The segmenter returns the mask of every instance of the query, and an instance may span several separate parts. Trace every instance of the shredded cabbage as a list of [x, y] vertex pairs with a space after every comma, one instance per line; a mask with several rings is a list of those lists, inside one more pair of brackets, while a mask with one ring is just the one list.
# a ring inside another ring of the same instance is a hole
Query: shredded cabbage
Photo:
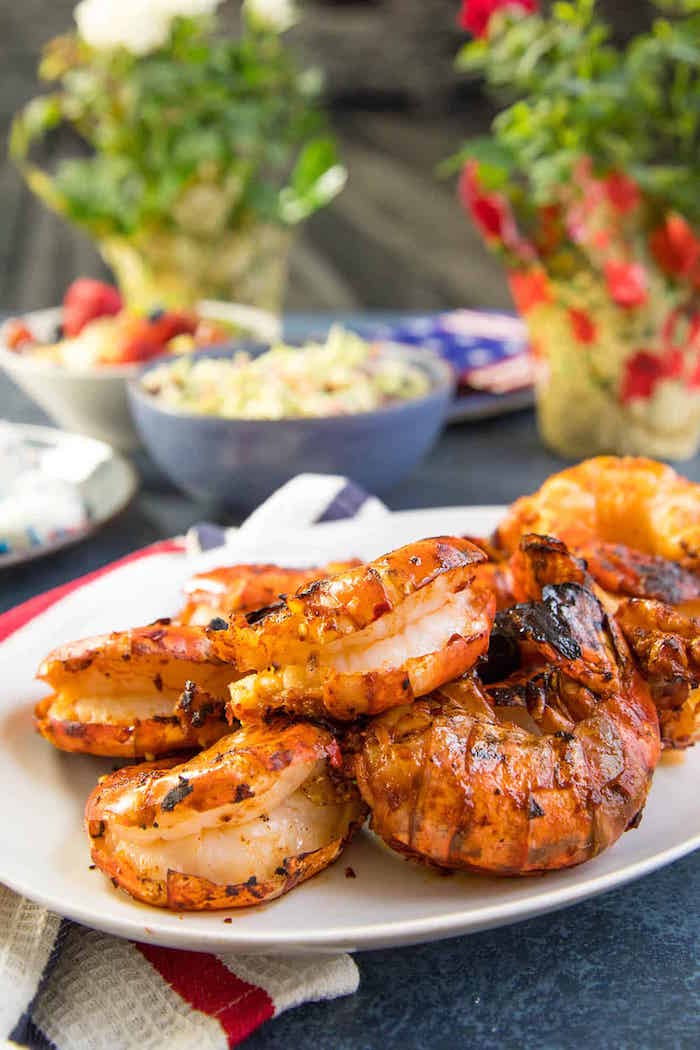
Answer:
[[142, 387], [162, 404], [174, 410], [229, 418], [272, 419], [327, 416], [371, 411], [388, 403], [422, 397], [430, 390], [430, 380], [424, 371], [399, 357], [382, 353], [380, 347], [366, 341], [356, 334], [336, 325], [331, 328], [325, 343], [308, 343], [300, 348], [279, 343], [256, 358], [240, 351], [231, 358], [202, 358], [195, 360], [185, 356], [150, 370], [142, 381]]

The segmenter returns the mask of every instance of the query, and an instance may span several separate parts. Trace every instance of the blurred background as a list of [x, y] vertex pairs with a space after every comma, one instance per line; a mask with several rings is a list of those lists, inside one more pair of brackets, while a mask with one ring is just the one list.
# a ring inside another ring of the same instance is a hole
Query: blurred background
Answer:
[[[487, 130], [493, 111], [478, 82], [455, 73], [454, 56], [465, 35], [457, 26], [458, 0], [306, 0], [304, 20], [289, 35], [304, 61], [322, 67], [326, 80], [326, 96], [350, 175], [347, 187], [329, 208], [321, 210], [306, 225], [294, 250], [285, 305], [287, 310], [351, 310], [359, 308], [421, 311], [460, 306], [512, 307], [501, 264], [485, 248], [478, 234], [456, 205], [454, 180], [439, 181], [434, 169], [468, 134]], [[35, 200], [2, 150], [0, 164], [0, 310], [15, 312], [60, 302], [69, 279], [78, 274], [104, 276], [107, 272], [90, 241]], [[2, 128], [7, 129], [12, 115], [42, 88], [35, 77], [42, 44], [71, 25], [74, 0], [26, 0], [16, 5], [4, 0], [0, 7], [0, 45], [3, 55]], [[639, 0], [607, 0], [599, 6], [622, 39], [649, 23], [649, 7]], [[238, 16], [238, 5], [224, 5], [220, 14], [225, 28]]]

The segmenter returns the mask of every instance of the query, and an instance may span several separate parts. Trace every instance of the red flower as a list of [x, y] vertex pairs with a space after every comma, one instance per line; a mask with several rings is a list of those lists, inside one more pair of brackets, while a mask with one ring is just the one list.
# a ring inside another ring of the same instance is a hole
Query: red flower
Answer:
[[502, 194], [493, 192], [487, 193], [481, 190], [478, 178], [478, 164], [474, 161], [469, 161], [463, 169], [459, 184], [459, 193], [463, 206], [469, 211], [478, 230], [487, 241], [496, 241], [508, 246], [516, 246], [519, 240], [515, 221], [508, 201]]
[[[620, 398], [623, 404], [635, 399], [647, 399], [652, 396], [658, 383], [663, 380], [681, 378], [684, 370], [684, 355], [682, 349], [671, 347], [662, 355], [640, 350], [626, 361], [620, 393]], [[693, 386], [693, 375], [689, 379], [689, 385]]]
[[624, 405], [633, 399], [641, 399], [645, 400], [651, 397], [659, 381], [664, 378], [664, 365], [661, 357], [647, 351], [639, 351], [626, 361], [620, 393], [620, 399]]
[[632, 308], [643, 305], [647, 299], [647, 278], [645, 269], [641, 264], [610, 260], [605, 265], [605, 275], [609, 293], [615, 302], [620, 306], [626, 308]]
[[695, 365], [688, 379], [688, 384], [691, 389], [700, 389], [700, 355], [698, 355]]
[[514, 271], [509, 274], [509, 284], [514, 301], [519, 312], [523, 316], [539, 304], [551, 302], [551, 294], [546, 273], [541, 268], [525, 271]]
[[615, 209], [621, 213], [625, 214], [633, 210], [641, 200], [641, 195], [637, 184], [630, 178], [622, 173], [613, 172], [605, 180], [605, 188], [608, 199]]
[[462, 5], [458, 20], [460, 26], [475, 37], [481, 38], [487, 36], [489, 23], [492, 16], [496, 11], [506, 8], [519, 8], [528, 13], [532, 13], [538, 10], [538, 0], [462, 0]]
[[581, 343], [589, 344], [595, 341], [597, 334], [596, 326], [588, 314], [584, 311], [573, 308], [569, 308], [568, 313], [570, 321], [576, 340]]
[[684, 356], [683, 352], [680, 348], [674, 347], [668, 349], [664, 357], [663, 366], [664, 378], [674, 379], [682, 377], [684, 368]]
[[683, 217], [677, 214], [669, 214], [664, 224], [650, 236], [650, 248], [655, 259], [662, 270], [668, 274], [680, 277], [690, 276], [700, 260], [700, 242], [689, 225]]

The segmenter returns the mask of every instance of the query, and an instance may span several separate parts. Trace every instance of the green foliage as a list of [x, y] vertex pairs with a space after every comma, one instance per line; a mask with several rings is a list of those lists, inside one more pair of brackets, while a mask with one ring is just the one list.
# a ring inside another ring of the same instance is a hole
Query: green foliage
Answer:
[[[44, 78], [55, 82], [58, 90], [29, 102], [12, 124], [10, 153], [24, 169], [33, 188], [55, 208], [96, 235], [126, 235], [148, 226], [174, 224], [173, 207], [191, 187], [202, 184], [220, 189], [226, 204], [225, 225], [231, 229], [258, 219], [286, 224], [299, 222], [338, 193], [346, 177], [316, 102], [319, 80], [298, 69], [278, 35], [245, 25], [238, 40], [215, 34], [210, 19], [177, 18], [167, 44], [150, 54], [135, 56], [122, 49], [95, 52], [74, 36], [59, 37], [47, 47], [39, 70]], [[30, 165], [26, 157], [32, 144], [63, 121], [68, 121], [91, 148], [91, 154], [60, 162], [52, 178]]]
[[639, 35], [623, 48], [612, 44], [607, 26], [596, 14], [595, 0], [552, 3], [551, 12], [524, 16], [516, 9], [500, 11], [490, 24], [488, 38], [467, 42], [457, 60], [462, 71], [483, 73], [492, 90], [515, 100], [494, 119], [491, 139], [468, 142], [454, 163], [473, 157], [480, 161], [480, 175], [489, 187], [503, 187], [514, 202], [524, 198], [538, 204], [553, 203], [581, 156], [589, 155], [598, 174], [624, 170], [663, 208], [680, 210], [691, 222], [700, 223], [700, 19], [700, 0], [655, 0], [666, 16], [657, 19], [649, 32]]

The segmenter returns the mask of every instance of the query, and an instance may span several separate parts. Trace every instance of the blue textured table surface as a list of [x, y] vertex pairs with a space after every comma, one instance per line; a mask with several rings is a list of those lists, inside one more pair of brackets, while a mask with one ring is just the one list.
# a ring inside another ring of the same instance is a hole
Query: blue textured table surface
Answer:
[[[309, 1005], [289, 1012], [256, 1032], [246, 1044], [250, 1050], [312, 1046], [316, 1050], [443, 1047], [508, 1048], [694, 1048], [700, 1045], [700, 852], [628, 886], [563, 911], [504, 928], [435, 944], [357, 955], [362, 981], [358, 994], [343, 1000]], [[393, 509], [447, 505], [503, 503], [537, 487], [548, 474], [564, 465], [540, 445], [531, 412], [521, 412], [504, 418], [449, 428], [425, 463], [383, 497]], [[5, 609], [37, 593], [97, 567], [145, 543], [181, 532], [197, 520], [223, 517], [215, 506], [195, 503], [172, 488], [142, 456], [137, 458], [143, 488], [128, 511], [88, 542], [30, 565], [0, 573], [0, 609]], [[0, 418], [26, 422], [46, 422], [43, 416], [6, 378], [0, 376]], [[700, 457], [680, 469], [700, 482]], [[310, 322], [298, 317], [290, 327], [294, 334]]]

